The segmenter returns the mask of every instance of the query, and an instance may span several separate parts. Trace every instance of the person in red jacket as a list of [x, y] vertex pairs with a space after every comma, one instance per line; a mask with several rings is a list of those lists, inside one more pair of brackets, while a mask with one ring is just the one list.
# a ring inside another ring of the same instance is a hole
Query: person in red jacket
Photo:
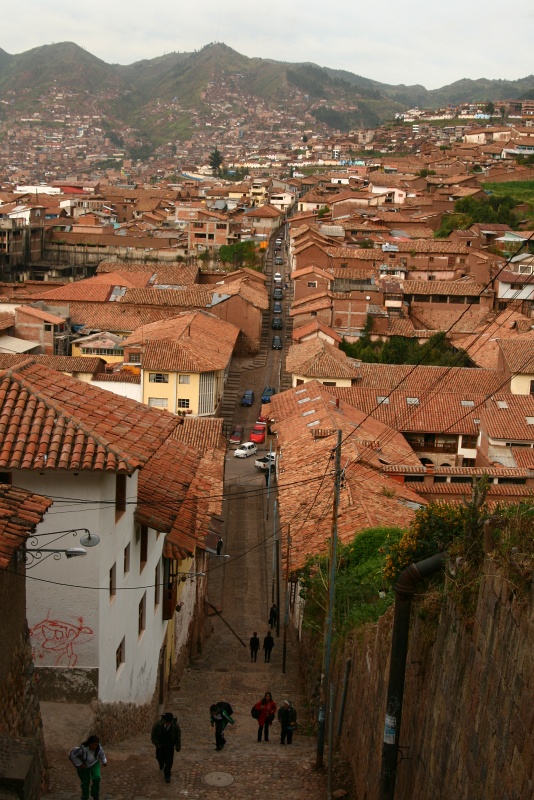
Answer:
[[269, 729], [275, 717], [277, 707], [270, 692], [266, 692], [263, 698], [255, 704], [255, 708], [259, 711], [259, 715], [257, 719], [258, 723], [258, 742], [261, 742], [263, 733], [265, 742], [269, 741]]

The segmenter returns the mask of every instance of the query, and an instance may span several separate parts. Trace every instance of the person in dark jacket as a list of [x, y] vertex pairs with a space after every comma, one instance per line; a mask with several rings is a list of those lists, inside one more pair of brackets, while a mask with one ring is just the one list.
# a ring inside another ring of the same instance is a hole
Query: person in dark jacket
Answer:
[[152, 744], [156, 746], [156, 757], [159, 765], [159, 769], [164, 771], [165, 782], [170, 784], [174, 755], [174, 751], [179, 752], [181, 748], [181, 730], [176, 718], [171, 712], [165, 712], [160, 719], [152, 728], [151, 737]]
[[284, 745], [287, 737], [287, 743], [289, 746], [292, 742], [293, 732], [296, 727], [297, 715], [296, 711], [293, 707], [292, 702], [288, 700], [284, 700], [283, 706], [278, 710], [278, 719], [281, 725], [281, 744]]
[[257, 662], [257, 655], [260, 645], [260, 641], [257, 635], [257, 632], [253, 632], [253, 635], [250, 639], [250, 647], [251, 661]]
[[270, 628], [274, 628], [276, 626], [278, 615], [278, 610], [276, 604], [273, 604], [270, 609], [269, 616], [268, 625], [269, 623]]
[[269, 730], [270, 726], [274, 720], [277, 706], [273, 700], [270, 692], [266, 692], [263, 698], [255, 704], [254, 708], [260, 713], [257, 718], [258, 724], [258, 736], [257, 741], [261, 742], [263, 733], [266, 742], [269, 742]]
[[232, 717], [233, 710], [230, 704], [224, 701], [219, 701], [219, 702], [210, 706], [211, 727], [215, 727], [215, 732], [216, 750], [218, 751], [222, 750], [226, 742], [224, 735], [224, 731], [228, 723], [234, 724]]
[[271, 658], [271, 653], [274, 646], [274, 640], [269, 630], [263, 641], [264, 659], [264, 663], [269, 663]]

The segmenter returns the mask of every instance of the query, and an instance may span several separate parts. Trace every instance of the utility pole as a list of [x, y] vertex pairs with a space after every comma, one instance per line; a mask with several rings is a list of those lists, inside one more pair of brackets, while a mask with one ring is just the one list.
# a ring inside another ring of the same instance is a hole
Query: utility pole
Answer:
[[337, 561], [337, 541], [341, 478], [341, 452], [342, 430], [337, 430], [337, 442], [335, 450], [335, 480], [330, 548], [329, 591], [327, 613], [325, 624], [319, 710], [318, 715], [318, 729], [316, 762], [315, 766], [317, 770], [323, 768], [323, 760], [325, 737], [326, 711], [327, 707], [329, 690], [331, 649], [332, 639], [333, 613], [335, 590], [335, 581]]
[[277, 501], [275, 498], [274, 502], [273, 521], [273, 548], [272, 571], [272, 584], [271, 599], [271, 603], [274, 604], [275, 600], [275, 588], [276, 566], [277, 544], [276, 512], [277, 508]]
[[282, 669], [284, 675], [286, 671], [287, 638], [287, 632], [289, 621], [289, 575], [290, 571], [289, 567], [291, 538], [290, 537], [290, 524], [288, 524], [286, 557], [286, 569], [285, 592], [285, 603], [284, 626], [283, 651], [283, 660]]

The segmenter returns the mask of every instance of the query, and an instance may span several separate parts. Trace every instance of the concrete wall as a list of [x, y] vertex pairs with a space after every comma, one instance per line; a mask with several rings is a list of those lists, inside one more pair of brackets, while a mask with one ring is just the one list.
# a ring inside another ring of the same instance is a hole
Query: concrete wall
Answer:
[[[423, 621], [416, 602], [413, 607], [400, 744], [403, 748], [397, 774], [396, 798], [415, 800], [526, 800], [533, 797], [534, 785], [534, 593], [522, 604], [511, 605], [509, 583], [496, 572], [493, 562], [488, 558], [472, 626], [467, 628], [450, 601], [441, 607], [438, 624]], [[357, 800], [377, 800], [378, 796], [392, 621], [392, 609], [374, 626], [370, 626], [356, 636], [336, 660], [333, 677], [339, 697], [346, 656], [352, 657], [352, 667], [340, 745], [342, 753], [351, 762]], [[316, 694], [315, 675], [310, 672], [308, 680], [310, 695]]]

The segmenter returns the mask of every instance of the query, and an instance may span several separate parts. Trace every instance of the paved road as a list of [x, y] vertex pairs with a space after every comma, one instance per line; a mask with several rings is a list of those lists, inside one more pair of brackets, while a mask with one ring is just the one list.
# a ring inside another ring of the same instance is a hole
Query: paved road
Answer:
[[[263, 640], [267, 630], [267, 618], [272, 599], [273, 571], [273, 495], [268, 519], [264, 476], [254, 467], [253, 459], [236, 459], [230, 451], [226, 460], [225, 549], [232, 559], [215, 563], [209, 595], [222, 609], [222, 618], [212, 616], [207, 623], [212, 629], [203, 653], [186, 669], [179, 686], [174, 687], [166, 707], [177, 715], [183, 732], [183, 749], [176, 757], [172, 780], [168, 786], [158, 770], [149, 736], [135, 736], [106, 749], [109, 763], [103, 774], [101, 798], [105, 800], [141, 800], [184, 797], [202, 799], [216, 796], [242, 799], [275, 797], [296, 800], [318, 800], [325, 797], [325, 777], [313, 770], [316, 743], [300, 691], [297, 658], [298, 643], [289, 635], [287, 643], [286, 675], [282, 673], [283, 627], [276, 641], [270, 665], [265, 664], [260, 650], [258, 663], [251, 663], [248, 647], [243, 647], [237, 636], [247, 643], [254, 629]], [[49, 728], [47, 741], [52, 777], [50, 800], [64, 800], [79, 797], [79, 785], [76, 772], [67, 759], [67, 751], [75, 743], [73, 731], [80, 719], [71, 705], [72, 720], [67, 717], [53, 731]], [[291, 746], [281, 745], [279, 724], [274, 724], [269, 742], [257, 742], [257, 724], [250, 714], [251, 707], [269, 689], [278, 705], [285, 699], [291, 699], [298, 711], [299, 729]], [[222, 752], [215, 752], [214, 733], [209, 723], [209, 705], [219, 700], [227, 700], [234, 707], [235, 725], [227, 728], [227, 745]], [[266, 384], [273, 383], [279, 366], [279, 354], [269, 350], [268, 364], [243, 374], [243, 390], [249, 380], [258, 391]], [[252, 425], [260, 408], [258, 399], [253, 409], [236, 409], [236, 421]]]

